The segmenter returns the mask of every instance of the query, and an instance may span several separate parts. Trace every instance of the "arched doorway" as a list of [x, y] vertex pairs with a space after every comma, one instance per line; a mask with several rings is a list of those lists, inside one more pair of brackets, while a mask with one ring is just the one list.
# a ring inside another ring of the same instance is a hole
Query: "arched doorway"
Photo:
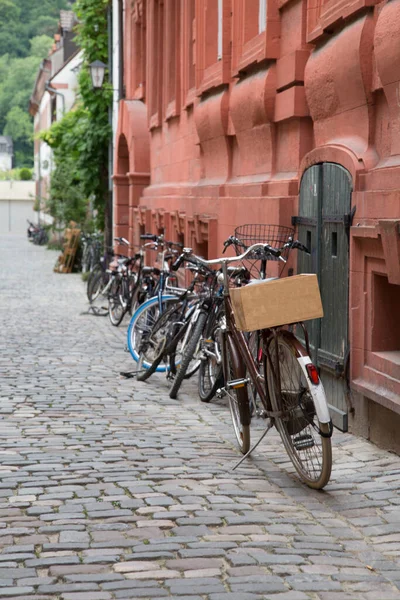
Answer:
[[317, 274], [319, 282], [324, 310], [324, 318], [315, 320], [308, 324], [314, 362], [318, 365], [331, 409], [334, 425], [343, 431], [347, 431], [347, 401], [346, 403], [349, 352], [348, 308], [349, 304], [349, 231], [353, 213], [351, 209], [352, 178], [349, 172], [338, 164], [327, 162], [313, 165], [305, 171], [301, 180], [299, 202], [299, 216], [292, 219], [298, 227], [298, 237], [311, 251], [311, 255], [298, 252], [298, 273], [312, 272]]

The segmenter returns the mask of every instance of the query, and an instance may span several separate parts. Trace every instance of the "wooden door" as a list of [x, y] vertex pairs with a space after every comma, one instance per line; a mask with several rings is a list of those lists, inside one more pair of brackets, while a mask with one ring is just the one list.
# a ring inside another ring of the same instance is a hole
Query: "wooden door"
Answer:
[[346, 395], [347, 391], [348, 339], [349, 247], [349, 229], [352, 217], [351, 204], [352, 181], [349, 172], [339, 165], [332, 163], [323, 163], [311, 167], [304, 174], [301, 182], [299, 204], [299, 216], [294, 218], [293, 222], [298, 225], [298, 239], [311, 250], [311, 256], [298, 252], [298, 273], [313, 272], [318, 276], [325, 317], [307, 323], [312, 348], [313, 358], [319, 369], [330, 407], [334, 425], [343, 431], [347, 431], [347, 408]]

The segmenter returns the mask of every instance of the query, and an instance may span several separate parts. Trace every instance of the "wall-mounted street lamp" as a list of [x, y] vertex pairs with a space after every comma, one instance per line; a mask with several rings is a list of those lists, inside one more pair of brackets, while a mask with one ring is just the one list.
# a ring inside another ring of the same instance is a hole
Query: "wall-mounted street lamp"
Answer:
[[102, 88], [105, 72], [107, 65], [100, 60], [96, 60], [89, 65], [91, 78], [92, 82], [93, 88]]

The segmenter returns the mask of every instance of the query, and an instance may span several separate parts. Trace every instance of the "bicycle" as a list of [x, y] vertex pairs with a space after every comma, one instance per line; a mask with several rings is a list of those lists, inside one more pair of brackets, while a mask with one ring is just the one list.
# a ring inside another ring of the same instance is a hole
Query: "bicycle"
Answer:
[[[112, 279], [108, 292], [108, 312], [110, 321], [113, 326], [119, 326], [127, 312], [131, 315], [140, 303], [144, 301], [142, 283], [142, 277], [144, 258], [144, 249], [142, 248], [131, 257], [121, 257], [112, 265], [114, 268], [111, 275]], [[129, 242], [124, 238], [114, 238], [117, 243], [124, 246], [129, 246]]]
[[[321, 489], [329, 482], [332, 465], [331, 439], [333, 428], [322, 383], [319, 378], [318, 372], [311, 360], [307, 331], [303, 323], [298, 323], [304, 332], [305, 348], [290, 330], [280, 327], [270, 327], [261, 331], [262, 374], [244, 332], [238, 328], [229, 290], [228, 264], [249, 259], [256, 260], [272, 258], [284, 261], [280, 250], [263, 243], [255, 243], [238, 256], [206, 260], [194, 255], [190, 248], [183, 249], [183, 254], [203, 266], [222, 265], [222, 273], [225, 316], [220, 328], [220, 338], [222, 361], [225, 384], [219, 391], [220, 395], [225, 394], [228, 398], [234, 431], [240, 451], [245, 455], [236, 467], [254, 450], [272, 427], [276, 426], [289, 457], [301, 479], [311, 488]], [[251, 414], [248, 390], [249, 384], [256, 392], [268, 422], [266, 429], [254, 447], [250, 449], [250, 432]], [[290, 240], [289, 248], [304, 249], [299, 242]]]
[[[177, 295], [182, 294], [182, 288], [177, 287], [177, 282], [176, 277], [171, 271], [170, 266], [172, 261], [178, 252], [177, 248], [182, 248], [182, 244], [175, 242], [165, 240], [164, 235], [143, 234], [140, 237], [145, 240], [150, 240], [146, 246], [151, 245], [151, 249], [156, 250], [161, 250], [160, 257], [160, 262], [161, 268], [155, 267], [143, 267], [143, 275], [153, 278], [158, 277], [157, 281], [146, 290], [146, 299], [133, 314], [129, 324], [127, 335], [127, 344], [130, 354], [136, 363], [139, 359], [142, 342], [150, 333], [159, 315], [163, 313], [171, 302], [176, 300]], [[143, 368], [147, 368], [151, 365], [152, 357], [143, 360], [142, 364]], [[160, 365], [156, 371], [165, 371], [165, 367]]]
[[[137, 369], [137, 381], [146, 381], [157, 369], [160, 364], [164, 362], [167, 379], [173, 380], [173, 384], [193, 375], [199, 367], [199, 360], [193, 360], [194, 349], [187, 353], [187, 348], [197, 343], [200, 335], [196, 333], [201, 317], [201, 311], [204, 293], [202, 289], [195, 291], [203, 277], [206, 269], [196, 269], [196, 274], [188, 288], [173, 300], [164, 312], [160, 314], [148, 335], [142, 338], [140, 353]], [[151, 365], [146, 369], [142, 369], [143, 361], [151, 359]], [[178, 267], [174, 264], [171, 268], [176, 271]]]

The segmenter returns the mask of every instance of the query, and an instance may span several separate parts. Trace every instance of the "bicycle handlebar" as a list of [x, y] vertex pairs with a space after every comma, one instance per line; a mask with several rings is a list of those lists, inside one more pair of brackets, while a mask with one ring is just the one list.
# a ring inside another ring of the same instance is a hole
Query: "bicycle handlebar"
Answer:
[[185, 260], [189, 257], [196, 260], [201, 266], [209, 267], [213, 265], [228, 264], [232, 262], [237, 262], [246, 259], [250, 254], [256, 250], [261, 249], [271, 254], [276, 257], [281, 261], [286, 263], [286, 259], [281, 256], [280, 250], [271, 247], [267, 244], [260, 243], [256, 243], [249, 247], [243, 254], [233, 257], [222, 257], [210, 260], [206, 260], [194, 254], [191, 248], [184, 248], [182, 256], [187, 257], [181, 260]]
[[179, 248], [183, 248], [183, 244], [179, 242], [168, 241], [164, 239], [163, 235], [159, 236], [155, 234], [141, 234], [139, 239], [145, 240], [149, 240], [156, 243], [160, 244], [164, 244], [168, 246], [175, 246]]
[[119, 242], [120, 246], [121, 245], [129, 246], [130, 245], [128, 240], [126, 238], [122, 237], [115, 237], [114, 240], [115, 241]]

